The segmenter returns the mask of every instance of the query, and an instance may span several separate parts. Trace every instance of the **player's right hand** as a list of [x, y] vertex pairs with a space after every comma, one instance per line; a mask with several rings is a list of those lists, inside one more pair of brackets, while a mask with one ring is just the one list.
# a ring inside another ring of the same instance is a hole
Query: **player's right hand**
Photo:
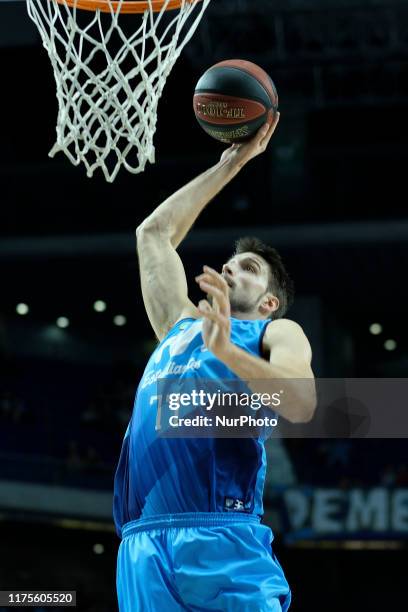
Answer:
[[222, 153], [221, 162], [235, 164], [240, 168], [252, 159], [265, 151], [272, 136], [279, 122], [280, 114], [278, 111], [274, 117], [271, 124], [265, 123], [258, 131], [252, 139], [244, 143], [234, 144]]

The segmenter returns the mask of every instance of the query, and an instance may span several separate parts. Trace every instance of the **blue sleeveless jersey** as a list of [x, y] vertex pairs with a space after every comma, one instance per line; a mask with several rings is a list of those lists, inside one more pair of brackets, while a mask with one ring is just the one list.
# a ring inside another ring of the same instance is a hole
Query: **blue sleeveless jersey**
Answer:
[[[121, 537], [121, 528], [127, 522], [160, 514], [237, 511], [263, 515], [262, 499], [266, 467], [266, 458], [263, 440], [259, 437], [239, 438], [161, 438], [156, 430], [157, 405], [155, 397], [158, 380], [169, 378], [187, 378], [190, 386], [195, 379], [198, 387], [200, 380], [240, 380], [237, 376], [205, 347], [202, 336], [202, 319], [183, 319], [174, 326], [151, 355], [137, 390], [132, 416], [126, 431], [115, 476], [114, 491], [114, 520], [117, 533]], [[251, 354], [261, 356], [261, 345], [264, 332], [270, 320], [260, 320], [250, 321], [231, 318], [231, 341]]]

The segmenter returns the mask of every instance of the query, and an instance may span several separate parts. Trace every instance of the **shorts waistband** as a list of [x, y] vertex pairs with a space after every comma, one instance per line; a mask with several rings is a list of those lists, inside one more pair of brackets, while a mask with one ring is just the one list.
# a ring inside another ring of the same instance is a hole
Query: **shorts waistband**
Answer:
[[251, 524], [260, 524], [260, 518], [258, 515], [235, 512], [217, 513], [201, 512], [195, 513], [161, 514], [145, 518], [134, 520], [124, 524], [121, 530], [122, 539], [134, 533], [156, 529], [180, 528], [197, 527], [213, 527], [240, 523]]

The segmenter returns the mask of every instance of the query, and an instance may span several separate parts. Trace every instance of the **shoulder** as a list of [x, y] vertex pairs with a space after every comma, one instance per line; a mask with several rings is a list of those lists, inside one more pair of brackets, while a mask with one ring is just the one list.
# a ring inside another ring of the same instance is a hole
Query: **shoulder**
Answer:
[[274, 348], [278, 347], [293, 350], [311, 355], [311, 349], [310, 344], [301, 326], [297, 323], [288, 319], [279, 319], [270, 322], [267, 326], [263, 337], [262, 346], [263, 350], [268, 353]]
[[265, 332], [265, 336], [280, 335], [285, 334], [296, 335], [301, 335], [305, 336], [304, 332], [301, 326], [297, 323], [291, 320], [287, 319], [278, 319], [270, 322], [267, 326]]

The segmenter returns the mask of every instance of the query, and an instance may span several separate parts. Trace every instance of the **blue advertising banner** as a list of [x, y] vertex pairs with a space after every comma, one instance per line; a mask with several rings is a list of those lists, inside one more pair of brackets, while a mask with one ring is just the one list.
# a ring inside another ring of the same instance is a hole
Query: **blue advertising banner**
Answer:
[[353, 539], [364, 540], [399, 539], [408, 540], [408, 488], [391, 488], [383, 487], [342, 489], [307, 486], [281, 488], [277, 495], [274, 505], [279, 508], [285, 540], [288, 544], [303, 540], [348, 540]]

